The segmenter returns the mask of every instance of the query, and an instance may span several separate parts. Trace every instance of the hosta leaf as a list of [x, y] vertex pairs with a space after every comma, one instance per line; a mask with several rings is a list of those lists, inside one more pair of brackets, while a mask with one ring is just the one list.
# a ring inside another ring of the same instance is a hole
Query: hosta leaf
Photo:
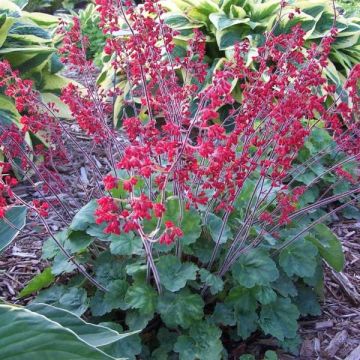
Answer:
[[37, 275], [33, 278], [30, 281], [23, 290], [19, 293], [19, 297], [25, 297], [50, 285], [55, 281], [55, 278], [51, 271], [51, 268], [45, 268], [41, 273]]
[[290, 299], [286, 298], [282, 298], [278, 297], [276, 301], [272, 303], [267, 305], [263, 305], [260, 315], [260, 319], [259, 323], [261, 327], [265, 334], [271, 335], [282, 341], [286, 337], [290, 338], [295, 337], [298, 326], [297, 324], [297, 320], [300, 314], [296, 306], [291, 303]]
[[221, 330], [214, 325], [204, 322], [197, 322], [189, 329], [189, 335], [181, 335], [175, 344], [174, 349], [179, 355], [180, 360], [204, 359], [213, 360], [220, 360], [223, 349], [222, 343], [220, 339], [221, 335]]
[[1, 324], [0, 331], [0, 338], [1, 360], [25, 360], [42, 359], [61, 360], [65, 359], [80, 360], [86, 359], [93, 360], [98, 360], [115, 359], [85, 342], [72, 331], [49, 319], [44, 316], [23, 308], [10, 305], [0, 305], [0, 320]]
[[44, 316], [53, 321], [58, 323], [64, 327], [69, 329], [76, 333], [81, 339], [92, 346], [97, 347], [111, 344], [139, 332], [135, 331], [121, 334], [107, 327], [93, 324], [87, 322], [69, 311], [46, 304], [38, 303], [32, 303], [27, 306], [28, 309]]
[[313, 245], [307, 241], [301, 239], [296, 241], [292, 244], [282, 250], [279, 257], [279, 261], [280, 265], [288, 276], [297, 275], [301, 277], [310, 277], [314, 274], [316, 267], [316, 262], [317, 248]]
[[188, 328], [192, 325], [194, 321], [200, 320], [203, 316], [203, 311], [204, 303], [201, 297], [197, 294], [193, 294], [185, 290], [183, 290], [177, 293], [165, 292], [159, 299], [157, 311], [161, 316], [162, 319], [168, 327], [174, 327], [180, 326], [183, 328]]
[[155, 309], [157, 301], [157, 294], [155, 290], [149, 285], [145, 283], [136, 283], [130, 287], [127, 292], [125, 298], [126, 303], [133, 309], [138, 309], [141, 314], [152, 314]]
[[340, 240], [337, 237], [326, 225], [322, 224], [316, 224], [311, 231], [310, 235], [306, 237], [312, 244], [316, 246], [320, 254], [325, 261], [335, 270], [339, 272], [343, 270], [345, 262], [345, 259]]
[[0, 19], [4, 19], [1, 21], [0, 22], [0, 47], [2, 46], [5, 41], [9, 30], [15, 20], [13, 18], [9, 18], [4, 14], [1, 15]]
[[196, 274], [198, 267], [191, 263], [182, 263], [178, 257], [171, 255], [166, 256], [162, 256], [159, 261], [158, 266], [157, 266], [161, 282], [164, 287], [170, 291], [174, 292], [179, 290], [185, 286], [187, 281], [196, 279]]
[[207, 221], [207, 226], [209, 230], [211, 236], [214, 242], [218, 241], [220, 236], [220, 244], [222, 244], [226, 242], [231, 236], [231, 230], [227, 223], [221, 233], [221, 230], [223, 222], [221, 218], [214, 214], [210, 213], [208, 216]]
[[0, 219], [0, 253], [14, 240], [22, 228], [25, 226], [27, 209], [25, 206], [15, 206], [6, 211], [5, 217], [8, 222], [13, 225], [13, 227], [8, 224], [2, 219]]
[[234, 19], [232, 19], [228, 17], [223, 13], [211, 13], [209, 17], [210, 20], [217, 30], [221, 31], [234, 25], [246, 23], [250, 22], [249, 18], [243, 19], [238, 18]]
[[205, 269], [201, 269], [199, 272], [201, 281], [207, 285], [210, 289], [211, 294], [214, 295], [222, 291], [224, 286], [224, 282], [223, 281], [220, 277], [216, 275], [211, 273]]
[[277, 268], [275, 263], [265, 251], [260, 249], [253, 249], [248, 252], [244, 254], [242, 254], [232, 268], [232, 272], [234, 279], [241, 285], [250, 288], [256, 285], [265, 285], [277, 279], [279, 275]]

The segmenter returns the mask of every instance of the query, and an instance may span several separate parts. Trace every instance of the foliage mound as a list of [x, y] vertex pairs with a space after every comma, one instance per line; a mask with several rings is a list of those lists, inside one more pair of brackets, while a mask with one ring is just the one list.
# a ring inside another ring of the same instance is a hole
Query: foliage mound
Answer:
[[[101, 346], [101, 351], [114, 358], [121, 356], [157, 359], [226, 359], [233, 343], [245, 340], [256, 331], [275, 337], [284, 348], [295, 353], [299, 343], [297, 321], [300, 315], [316, 315], [320, 313], [318, 298], [322, 296], [322, 260], [339, 272], [345, 263], [340, 242], [326, 224], [331, 215], [342, 210], [353, 216], [360, 191], [358, 177], [360, 152], [359, 91], [360, 65], [354, 66], [340, 92], [325, 76], [331, 50], [339, 32], [334, 26], [317, 44], [306, 43], [306, 33], [299, 24], [281, 32], [284, 1], [271, 29], [264, 33], [264, 42], [252, 55], [250, 43], [240, 37], [233, 47], [233, 57], [212, 68], [205, 62], [206, 38], [198, 29], [191, 30], [185, 53], [178, 54], [176, 44], [179, 33], [165, 23], [166, 15], [158, 2], [149, 0], [140, 6], [107, 0], [97, 0], [100, 24], [107, 36], [104, 52], [111, 57], [111, 66], [126, 77], [126, 90], [116, 82], [107, 87], [95, 85], [90, 75], [96, 69], [87, 56], [88, 39], [82, 34], [79, 19], [74, 17], [70, 31], [65, 23], [61, 24], [63, 62], [79, 72], [84, 88], [71, 83], [62, 89], [61, 99], [69, 108], [78, 125], [107, 158], [108, 169], [102, 167], [61, 122], [55, 104], [46, 104], [28, 82], [22, 80], [5, 61], [0, 64], [0, 73], [5, 93], [13, 98], [24, 127], [34, 133], [44, 133], [51, 147], [34, 151], [25, 144], [18, 128], [5, 128], [0, 143], [8, 160], [28, 179], [31, 168], [42, 182], [39, 194], [51, 194], [56, 201], [36, 200], [27, 203], [12, 190], [13, 181], [10, 175], [1, 180], [0, 214], [3, 228], [12, 239], [20, 229], [12, 225], [10, 217], [15, 206], [38, 215], [50, 237], [43, 248], [43, 257], [52, 261], [52, 265], [28, 284], [21, 295], [25, 296], [48, 286], [61, 274], [73, 274], [67, 285], [58, 283], [41, 292], [30, 306], [38, 312], [40, 304], [63, 309], [116, 330], [140, 331], [125, 342]], [[67, 203], [57, 196], [57, 187], [62, 184], [58, 173], [37, 163], [40, 156], [50, 159], [55, 170], [58, 164], [71, 161], [63, 139], [74, 146], [87, 164], [91, 175], [87, 202], [72, 219]], [[63, 222], [64, 230], [55, 235], [45, 220], [50, 210]], [[116, 127], [118, 113], [121, 117], [121, 130]]]

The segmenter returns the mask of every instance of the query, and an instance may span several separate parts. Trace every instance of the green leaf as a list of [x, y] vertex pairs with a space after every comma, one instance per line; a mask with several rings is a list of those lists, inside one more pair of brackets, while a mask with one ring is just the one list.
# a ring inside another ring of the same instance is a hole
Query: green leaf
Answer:
[[175, 344], [174, 349], [175, 352], [179, 353], [180, 360], [204, 359], [211, 360], [220, 360], [223, 349], [222, 343], [220, 339], [221, 335], [221, 330], [214, 325], [204, 322], [198, 322], [191, 327], [189, 331], [189, 335], [181, 335]]
[[140, 237], [135, 237], [133, 232], [125, 234], [117, 235], [111, 235], [109, 239], [111, 241], [110, 246], [110, 250], [112, 254], [117, 255], [140, 255], [144, 252], [143, 249], [143, 245]]
[[234, 311], [230, 305], [223, 303], [217, 303], [216, 305], [213, 313], [211, 319], [215, 324], [225, 326], [233, 326], [237, 323], [236, 322]]
[[310, 277], [314, 274], [316, 267], [316, 262], [317, 248], [309, 242], [302, 239], [299, 239], [292, 244], [288, 246], [282, 250], [279, 256], [279, 262], [280, 266], [284, 269], [285, 273], [289, 276], [297, 275], [301, 277]]
[[281, 271], [280, 272], [279, 277], [276, 281], [271, 284], [272, 288], [276, 290], [278, 293], [284, 297], [290, 296], [292, 297], [297, 295], [297, 290], [292, 280], [285, 274]]
[[241, 255], [237, 261], [233, 266], [231, 270], [234, 278], [239, 284], [244, 286], [250, 288], [256, 285], [266, 285], [271, 282], [276, 280], [279, 275], [275, 262], [269, 256], [266, 251], [259, 249], [253, 249], [248, 252]]
[[92, 200], [78, 211], [78, 212], [74, 217], [70, 225], [70, 229], [76, 231], [74, 230], [82, 231], [86, 230], [89, 225], [95, 223], [94, 213], [97, 208], [97, 200], [93, 199], [95, 200]]
[[180, 326], [183, 328], [189, 328], [193, 323], [195, 321], [202, 319], [204, 303], [201, 297], [197, 294], [193, 294], [186, 290], [183, 290], [177, 293], [165, 292], [159, 299], [157, 311], [161, 316], [162, 319], [168, 327], [173, 328]]
[[207, 270], [202, 268], [199, 272], [201, 281], [207, 285], [210, 289], [211, 294], [214, 295], [222, 291], [224, 286], [224, 283], [222, 279], [218, 276], [211, 273]]
[[311, 231], [310, 235], [306, 237], [312, 244], [316, 246], [320, 254], [325, 261], [335, 270], [339, 272], [343, 270], [345, 263], [345, 259], [341, 243], [337, 237], [326, 225], [322, 224], [316, 224]]
[[146, 327], [148, 323], [153, 317], [153, 313], [146, 314], [142, 314], [137, 310], [127, 310], [126, 313], [126, 319], [125, 321], [128, 326], [130, 330], [142, 330]]
[[216, 242], [217, 242], [220, 235], [220, 244], [226, 243], [226, 242], [231, 236], [231, 230], [227, 223], [222, 232], [221, 237], [220, 234], [223, 222], [222, 219], [214, 214], [210, 213], [208, 216], [207, 221], [207, 226], [210, 232], [210, 234], [215, 243]]
[[262, 304], [268, 304], [275, 301], [277, 296], [277, 295], [274, 291], [270, 286], [257, 286], [254, 288], [255, 298]]
[[257, 304], [256, 299], [254, 295], [254, 291], [251, 290], [253, 289], [249, 289], [239, 286], [238, 287], [234, 287], [230, 290], [228, 295], [225, 300], [225, 304], [227, 304], [231, 305], [236, 309], [243, 312], [251, 312], [255, 310], [257, 306]]
[[2, 219], [0, 219], [0, 253], [8, 246], [9, 246], [16, 237], [20, 231], [26, 224], [26, 218], [27, 210], [25, 206], [14, 206], [6, 211], [5, 217], [8, 222], [14, 226], [14, 228], [8, 224]]
[[[131, 360], [135, 360], [137, 355], [141, 353], [142, 348], [141, 339], [138, 334], [139, 330], [125, 334], [126, 338], [117, 341], [111, 344], [99, 347], [100, 349], [109, 355], [115, 357], [126, 356], [127, 359]], [[122, 326], [116, 323], [108, 322], [103, 323], [98, 324], [100, 325], [112, 329], [118, 332], [122, 332], [123, 330]]]
[[51, 271], [51, 267], [49, 267], [45, 269], [40, 273], [30, 280], [30, 281], [23, 290], [19, 293], [19, 297], [25, 297], [46, 287], [47, 287], [52, 284], [55, 280], [55, 278]]
[[85, 250], [94, 240], [94, 238], [82, 231], [69, 231], [66, 243], [66, 248], [72, 252], [73, 253], [79, 252]]
[[136, 283], [130, 287], [127, 292], [125, 297], [125, 301], [130, 307], [134, 309], [138, 309], [141, 314], [152, 314], [156, 308], [157, 298], [157, 293], [152, 287], [147, 284], [143, 283]]
[[185, 286], [187, 281], [196, 279], [196, 274], [198, 267], [191, 263], [182, 263], [178, 257], [171, 255], [161, 257], [157, 266], [161, 282], [164, 287], [170, 291], [174, 292], [179, 290]]
[[71, 312], [70, 311], [55, 307], [51, 305], [40, 303], [32, 303], [27, 306], [27, 309], [42, 315], [51, 320], [72, 331], [85, 342], [92, 346], [97, 347], [108, 345], [116, 342], [134, 334], [139, 332], [135, 331], [121, 334], [107, 327], [89, 323], [85, 321]]
[[298, 295], [294, 300], [295, 303], [300, 312], [303, 316], [309, 315], [316, 316], [321, 315], [321, 309], [315, 293], [310, 287], [303, 286], [299, 286], [298, 289]]
[[99, 290], [97, 290], [90, 303], [90, 308], [93, 316], [101, 316], [106, 314], [110, 312], [115, 309], [120, 309], [125, 310], [128, 308], [128, 304], [125, 301], [125, 297], [128, 287], [126, 280], [115, 280], [108, 283], [107, 288], [109, 290], [105, 293]]
[[264, 355], [264, 360], [278, 360], [278, 357], [276, 352], [271, 350], [267, 350]]
[[85, 342], [72, 331], [62, 326], [58, 323], [50, 320], [44, 316], [20, 307], [9, 305], [0, 305], [0, 322], [2, 325], [0, 328], [0, 338], [1, 360], [28, 360], [41, 359], [62, 360], [66, 359], [77, 360], [82, 360], [86, 359], [93, 360], [98, 360], [115, 359]]
[[[201, 226], [201, 218], [198, 212], [192, 208], [188, 210], [184, 209], [180, 212], [180, 205], [178, 197], [172, 197], [166, 200], [166, 212], [164, 216], [164, 221], [168, 220], [173, 222], [182, 229], [183, 233], [183, 237], [181, 239], [181, 243], [184, 245], [189, 245], [195, 242], [199, 237], [202, 231]], [[182, 212], [182, 218], [180, 217]], [[180, 224], [180, 219], [182, 220]]]
[[209, 17], [210, 20], [217, 30], [221, 31], [234, 25], [240, 24], [244, 24], [249, 23], [250, 19], [249, 18], [243, 19], [238, 18], [234, 19], [232, 19], [226, 16], [226, 14], [222, 13], [211, 13]]
[[257, 329], [258, 325], [258, 316], [256, 312], [255, 311], [249, 312], [235, 311], [235, 316], [237, 323], [237, 333], [241, 338], [245, 340], [246, 339]]
[[72, 287], [68, 287], [56, 285], [50, 288], [40, 292], [39, 295], [35, 298], [34, 302], [39, 303], [44, 303], [52, 305], [60, 308], [65, 309], [79, 316], [83, 314], [88, 308], [88, 300], [86, 290], [82, 288]]
[[290, 299], [286, 298], [282, 298], [278, 297], [276, 301], [272, 303], [267, 305], [263, 305], [260, 315], [260, 319], [259, 323], [262, 329], [266, 335], [271, 335], [282, 341], [285, 337], [291, 338], [295, 337], [298, 328], [297, 321], [300, 314], [296, 306], [291, 303]]
[[[68, 106], [60, 100], [60, 98], [56, 95], [51, 93], [43, 92], [42, 94], [41, 92], [41, 97], [44, 103], [49, 104], [49, 103], [54, 104], [54, 109], [57, 109], [54, 111], [58, 117], [69, 120], [73, 118], [72, 114]], [[53, 113], [49, 112], [50, 116]]]

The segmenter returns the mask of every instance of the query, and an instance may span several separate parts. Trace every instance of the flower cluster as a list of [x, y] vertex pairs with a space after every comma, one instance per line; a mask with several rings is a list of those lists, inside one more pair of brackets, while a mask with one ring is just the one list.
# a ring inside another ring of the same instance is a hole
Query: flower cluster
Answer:
[[[305, 48], [305, 33], [301, 26], [294, 26], [290, 32], [276, 36], [271, 32], [265, 34], [265, 42], [251, 58], [249, 40], [239, 42], [233, 49], [233, 59], [221, 61], [215, 70], [209, 69], [205, 61], [205, 37], [199, 30], [195, 30], [185, 52], [180, 57], [175, 45], [178, 33], [165, 24], [161, 4], [155, 0], [147, 0], [139, 7], [132, 6], [130, 1], [96, 0], [101, 19], [100, 25], [108, 37], [104, 50], [110, 59], [109, 65], [115, 76], [126, 77], [126, 85], [122, 86], [116, 83], [109, 89], [97, 86], [91, 77], [94, 67], [86, 57], [87, 39], [82, 36], [79, 20], [74, 19], [72, 26], [61, 25], [63, 44], [60, 51], [68, 65], [79, 70], [83, 85], [70, 84], [63, 89], [61, 99], [68, 107], [82, 130], [94, 140], [97, 147], [102, 145], [112, 172], [103, 176], [104, 196], [99, 199], [95, 215], [97, 224], [105, 224], [105, 233], [119, 234], [134, 231], [140, 235], [144, 243], [172, 244], [182, 237], [181, 218], [189, 208], [215, 213], [226, 223], [249, 179], [256, 180], [256, 186], [244, 219], [247, 229], [239, 231], [234, 237], [237, 241], [257, 220], [263, 228], [278, 224], [287, 224], [298, 209], [298, 201], [305, 192], [304, 188], [291, 186], [295, 179], [292, 174], [294, 163], [309, 136], [317, 125], [324, 126], [340, 148], [349, 157], [341, 162], [359, 160], [360, 149], [359, 106], [358, 82], [360, 74], [360, 66], [355, 67], [345, 85], [349, 101], [343, 102], [334, 85], [328, 83], [323, 75], [329, 53], [337, 32], [335, 28], [317, 44]], [[18, 109], [24, 114], [21, 121], [24, 131], [48, 131], [51, 143], [59, 141], [61, 131], [52, 114], [57, 110], [49, 104], [43, 112], [29, 82], [20, 80], [4, 63], [0, 69], [8, 95], [14, 98]], [[112, 126], [113, 103], [117, 96], [122, 96], [121, 132]], [[181, 217], [168, 221], [168, 198], [178, 199]], [[337, 166], [327, 170], [350, 181], [349, 174], [341, 167]], [[94, 180], [99, 181], [99, 170]], [[41, 211], [48, 211], [40, 205]]]
[[[336, 28], [316, 46], [304, 49], [305, 33], [301, 26], [295, 26], [290, 33], [274, 36], [271, 32], [266, 35], [266, 41], [253, 58], [251, 68], [247, 64], [249, 41], [240, 42], [235, 46], [233, 60], [224, 62], [212, 75], [210, 81], [205, 78], [208, 70], [204, 61], [205, 45], [203, 34], [196, 29], [184, 57], [174, 56], [174, 38], [179, 34], [166, 26], [162, 17], [163, 11], [158, 1], [146, 1], [142, 7], [135, 8], [128, 2], [116, 2], [109, 0], [97, 0], [103, 31], [108, 34], [105, 52], [110, 55], [114, 72], [126, 74], [132, 97], [124, 102], [133, 109], [130, 117], [124, 111], [123, 126], [127, 142], [115, 165], [113, 174], [103, 177], [106, 191], [121, 187], [125, 194], [120, 205], [112, 196], [98, 199], [99, 207], [96, 213], [98, 223], [107, 223], [106, 232], [118, 234], [132, 230], [138, 231], [144, 239], [169, 244], [181, 236], [181, 227], [163, 220], [167, 210], [166, 200], [170, 187], [184, 208], [201, 208], [210, 204], [214, 211], [226, 216], [233, 210], [233, 205], [247, 180], [260, 175], [258, 186], [260, 196], [254, 210], [258, 219], [266, 224], [276, 222], [283, 224], [290, 222], [289, 217], [297, 208], [297, 202], [305, 190], [301, 188], [292, 189], [287, 184], [294, 161], [316, 123], [324, 122], [342, 149], [357, 159], [359, 155], [358, 139], [359, 123], [352, 118], [358, 112], [359, 100], [357, 89], [359, 69], [355, 68], [346, 85], [353, 103], [345, 104], [335, 97], [335, 87], [327, 82], [323, 75], [331, 45], [336, 36]], [[70, 107], [80, 126], [97, 141], [108, 144], [114, 134], [106, 128], [106, 119], [110, 112], [100, 110], [106, 108], [106, 100], [114, 95], [113, 89], [102, 93], [97, 103], [92, 95], [70, 85], [63, 93], [63, 99]], [[75, 22], [64, 42], [65, 53], [72, 64], [77, 65], [79, 47], [74, 45], [74, 39], [81, 40], [79, 24]], [[272, 191], [277, 191], [277, 208], [272, 213], [261, 207]], [[155, 231], [145, 232], [144, 224], [153, 218], [158, 219]], [[234, 85], [241, 90], [241, 103], [237, 102], [233, 95]], [[332, 172], [348, 177], [339, 167]], [[326, 101], [330, 97], [333, 101], [332, 107], [328, 107]], [[84, 60], [80, 68], [91, 66]], [[326, 92], [314, 91], [321, 86]]]

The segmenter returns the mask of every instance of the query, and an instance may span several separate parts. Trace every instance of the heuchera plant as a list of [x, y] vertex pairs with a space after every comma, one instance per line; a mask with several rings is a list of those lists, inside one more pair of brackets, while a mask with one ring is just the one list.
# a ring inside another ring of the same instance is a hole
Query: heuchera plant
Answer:
[[[28, 81], [22, 81], [6, 62], [0, 64], [1, 84], [23, 114], [21, 129], [2, 129], [0, 143], [11, 163], [33, 182], [28, 174], [36, 173], [45, 188], [56, 200], [27, 203], [10, 190], [13, 180], [9, 175], [1, 179], [0, 216], [6, 220], [6, 211], [15, 204], [26, 206], [40, 216], [50, 236], [44, 247], [44, 257], [54, 260], [53, 275], [78, 269], [95, 287], [74, 280], [68, 289], [61, 285], [42, 291], [37, 301], [53, 303], [74, 310], [80, 315], [89, 309], [95, 321], [107, 313], [107, 319], [132, 330], [143, 329], [143, 348], [136, 337], [126, 350], [126, 356], [132, 357], [142, 352], [142, 358], [151, 358], [210, 359], [226, 358], [226, 351], [232, 351], [231, 345], [223, 345], [246, 338], [258, 329], [277, 338], [285, 347], [293, 349], [297, 341], [297, 319], [300, 314], [319, 314], [315, 293], [321, 292], [321, 259], [340, 272], [344, 261], [339, 240], [324, 223], [331, 214], [354, 204], [359, 198], [358, 163], [360, 154], [359, 91], [360, 66], [355, 66], [340, 96], [335, 95], [336, 89], [323, 75], [331, 45], [337, 32], [335, 28], [317, 45], [304, 49], [304, 31], [296, 25], [290, 33], [276, 36], [270, 31], [249, 68], [246, 64], [249, 46], [245, 40], [235, 46], [233, 59], [222, 63], [216, 70], [208, 69], [204, 61], [205, 39], [199, 31], [195, 31], [185, 56], [176, 56], [173, 39], [176, 33], [162, 22], [163, 10], [158, 2], [149, 0], [137, 7], [130, 1], [97, 0], [103, 32], [108, 35], [104, 51], [113, 56], [113, 69], [126, 75], [131, 96], [124, 99], [121, 130], [112, 127], [113, 98], [122, 92], [115, 86], [110, 90], [99, 89], [90, 76], [97, 70], [86, 57], [87, 39], [82, 35], [79, 21], [75, 18], [70, 29], [62, 23], [64, 39], [60, 52], [65, 63], [78, 71], [83, 87], [71, 84], [62, 90], [62, 100], [70, 109], [79, 126], [94, 142], [94, 147], [102, 148], [109, 167], [106, 172], [58, 117], [54, 105], [42, 103]], [[71, 222], [71, 212], [58, 195], [59, 174], [55, 171], [59, 162], [71, 161], [63, 139], [82, 155], [92, 174], [90, 202], [79, 210]], [[33, 153], [22, 142], [19, 132], [29, 130], [47, 137], [50, 147]], [[52, 210], [67, 229], [54, 235], [44, 217]], [[236, 82], [241, 82], [241, 101], [236, 101], [231, 93]], [[124, 356], [125, 349], [103, 349], [113, 356]], [[46, 167], [35, 162], [40, 153], [51, 166]], [[325, 190], [317, 185], [325, 179], [330, 185]]]

